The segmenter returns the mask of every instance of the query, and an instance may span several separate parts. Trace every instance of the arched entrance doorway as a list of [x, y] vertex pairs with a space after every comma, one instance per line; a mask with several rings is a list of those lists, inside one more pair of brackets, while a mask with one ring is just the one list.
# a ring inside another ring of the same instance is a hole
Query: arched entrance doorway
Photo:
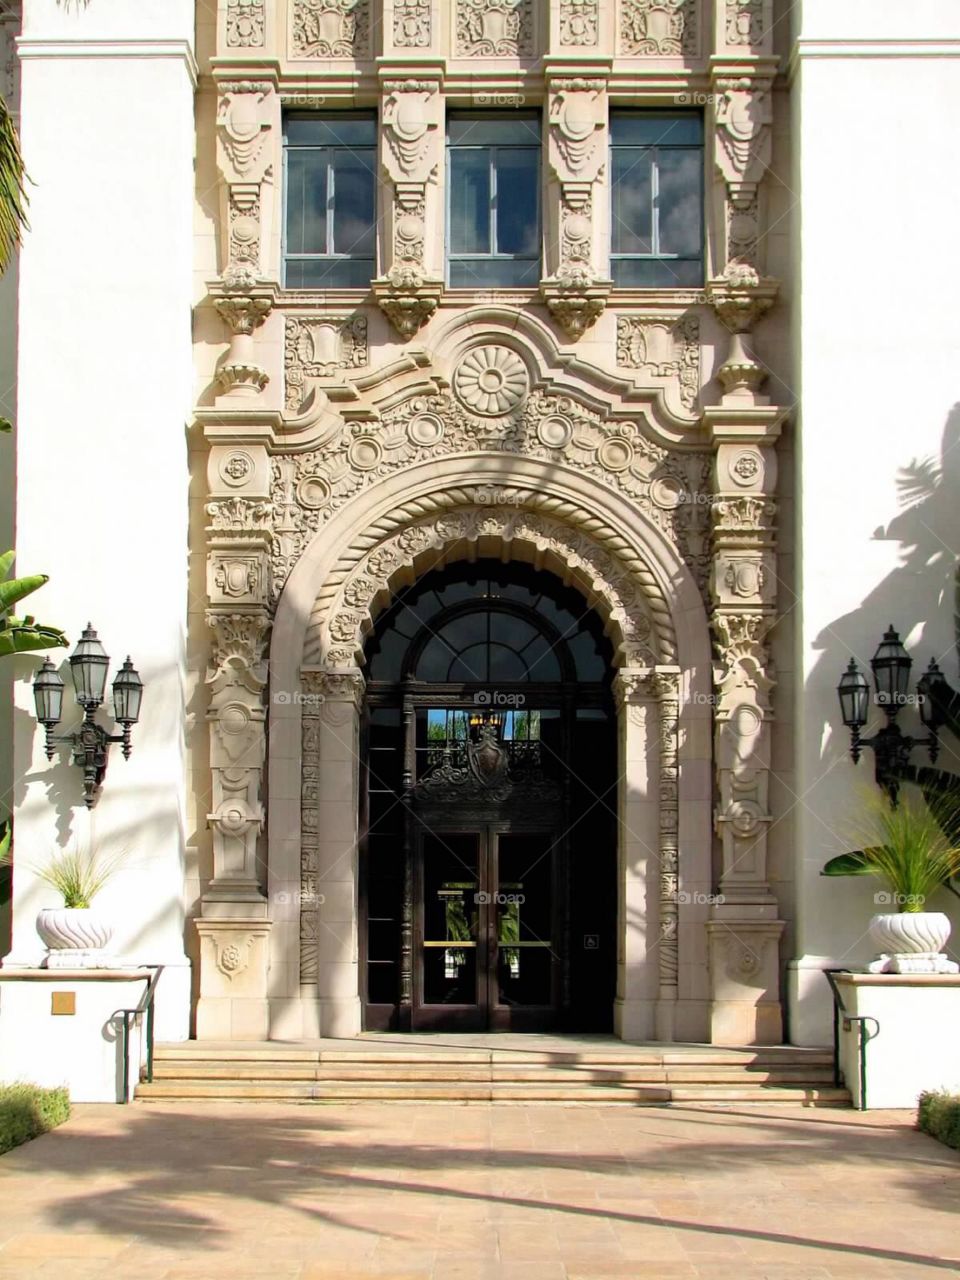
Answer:
[[618, 771], [612, 649], [600, 619], [577, 591], [533, 565], [479, 559], [427, 572], [397, 595], [379, 617], [365, 647], [366, 688], [361, 726], [360, 847], [360, 924], [363, 1024], [367, 1029], [516, 1030], [611, 1030], [616, 980]]

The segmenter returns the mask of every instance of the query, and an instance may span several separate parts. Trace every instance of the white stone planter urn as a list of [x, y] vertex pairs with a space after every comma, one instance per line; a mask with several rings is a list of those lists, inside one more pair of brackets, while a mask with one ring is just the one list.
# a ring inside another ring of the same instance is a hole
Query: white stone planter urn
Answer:
[[81, 908], [55, 907], [42, 909], [38, 914], [36, 925], [39, 935], [48, 948], [48, 955], [44, 965], [49, 968], [104, 968], [109, 966], [104, 953], [113, 933], [113, 925], [99, 908], [91, 906]]
[[897, 912], [875, 914], [870, 921], [870, 935], [882, 954], [867, 967], [871, 973], [957, 973], [960, 967], [942, 952], [951, 933], [951, 921], [943, 912]]

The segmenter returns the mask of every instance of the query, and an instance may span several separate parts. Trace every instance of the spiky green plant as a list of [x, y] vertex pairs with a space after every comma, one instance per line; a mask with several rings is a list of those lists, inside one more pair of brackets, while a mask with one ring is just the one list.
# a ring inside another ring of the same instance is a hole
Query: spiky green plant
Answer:
[[26, 209], [29, 199], [25, 188], [26, 176], [16, 128], [5, 102], [0, 97], [0, 275], [5, 270], [14, 252], [21, 242], [23, 231], [28, 228]]
[[15, 604], [44, 585], [49, 580], [48, 575], [42, 574], [19, 578], [7, 578], [15, 560], [15, 552], [11, 550], [0, 556], [0, 580], [0, 596], [0, 656], [66, 646], [68, 641], [61, 629], [45, 624], [37, 623], [32, 615], [26, 615], [22, 618], [13, 616], [10, 611]]
[[868, 836], [873, 842], [861, 849], [829, 859], [821, 874], [832, 876], [871, 875], [885, 880], [892, 891], [895, 903], [905, 912], [918, 912], [927, 909], [927, 902], [936, 890], [946, 885], [951, 877], [960, 874], [960, 847], [945, 834], [946, 822], [926, 801], [903, 795], [896, 806], [892, 806], [885, 793], [877, 793], [868, 808]]
[[36, 876], [60, 892], [66, 908], [86, 908], [117, 871], [123, 859], [123, 853], [109, 859], [82, 853], [75, 849], [60, 852], [48, 863], [30, 868]]

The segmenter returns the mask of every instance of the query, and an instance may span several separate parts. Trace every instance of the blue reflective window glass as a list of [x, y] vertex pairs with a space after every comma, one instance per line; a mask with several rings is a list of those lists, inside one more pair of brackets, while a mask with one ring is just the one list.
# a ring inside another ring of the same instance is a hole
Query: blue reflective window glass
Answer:
[[693, 113], [615, 112], [611, 116], [611, 275], [616, 285], [623, 287], [691, 287], [703, 282], [703, 127], [701, 118]]
[[284, 284], [290, 288], [366, 287], [374, 275], [376, 251], [376, 117], [371, 113], [289, 116], [285, 122], [284, 146], [285, 154]]
[[514, 112], [508, 115], [488, 114], [452, 114], [448, 120], [448, 280], [452, 287], [535, 286], [540, 277], [540, 120], [535, 114]]

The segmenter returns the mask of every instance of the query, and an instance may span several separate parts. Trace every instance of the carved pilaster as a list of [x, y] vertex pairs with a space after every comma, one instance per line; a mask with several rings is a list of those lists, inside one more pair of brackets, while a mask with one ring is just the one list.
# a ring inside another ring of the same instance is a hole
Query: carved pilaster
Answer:
[[741, 417], [720, 409], [706, 412], [715, 447], [711, 596], [714, 604], [712, 622], [718, 657], [715, 669], [715, 756], [718, 800], [714, 823], [721, 846], [720, 898], [712, 910], [710, 941], [714, 1000], [712, 1037], [716, 1042], [743, 1043], [777, 1041], [780, 1035], [779, 978], [777, 943], [783, 927], [767, 876], [767, 837], [772, 818], [769, 801], [773, 673], [767, 636], [776, 619], [775, 503], [777, 418], [775, 410], [745, 410]]
[[[677, 668], [661, 666], [653, 669], [622, 668], [615, 677], [613, 691], [621, 716], [626, 718], [628, 740], [622, 744], [623, 765], [628, 771], [641, 748], [639, 742], [634, 748], [629, 741], [630, 727], [642, 728], [642, 708], [654, 701], [656, 705], [657, 775], [647, 782], [654, 786], [657, 799], [657, 872], [659, 928], [656, 940], [658, 981], [656, 1004], [656, 1038], [669, 1041], [673, 1038], [674, 1010], [678, 992], [679, 948], [679, 672]], [[627, 812], [623, 820], [627, 831], [637, 832], [640, 822]], [[630, 802], [628, 784], [627, 807]]]
[[254, 277], [262, 272], [261, 247], [265, 239], [263, 217], [268, 202], [261, 200], [263, 184], [272, 182], [274, 175], [274, 149], [279, 123], [279, 101], [270, 80], [229, 80], [220, 82], [217, 115], [217, 161], [221, 184], [221, 238], [225, 251], [222, 258], [224, 273], [232, 263], [250, 268]]
[[265, 610], [241, 622], [241, 615], [207, 614], [217, 639], [209, 684], [212, 692], [208, 714], [213, 794], [208, 821], [213, 833], [214, 877], [203, 899], [204, 915], [228, 914], [219, 904], [242, 902], [266, 915], [266, 903], [260, 891], [256, 860], [257, 841], [265, 817], [260, 795], [261, 773], [265, 756], [265, 712], [263, 697], [266, 679], [262, 650], [269, 624]]
[[540, 291], [548, 310], [569, 338], [577, 340], [602, 312], [612, 285], [600, 268], [602, 248], [596, 225], [602, 203], [597, 190], [605, 174], [607, 122], [606, 79], [599, 77], [556, 78], [549, 82], [548, 153], [551, 178], [547, 211], [547, 277], [540, 283]]
[[441, 220], [437, 191], [437, 181], [441, 159], [441, 134], [442, 100], [436, 78], [385, 79], [382, 83], [381, 166], [394, 192], [387, 211], [384, 251], [385, 275], [372, 283], [380, 307], [403, 337], [411, 337], [434, 314], [443, 292], [442, 268], [437, 258]]

